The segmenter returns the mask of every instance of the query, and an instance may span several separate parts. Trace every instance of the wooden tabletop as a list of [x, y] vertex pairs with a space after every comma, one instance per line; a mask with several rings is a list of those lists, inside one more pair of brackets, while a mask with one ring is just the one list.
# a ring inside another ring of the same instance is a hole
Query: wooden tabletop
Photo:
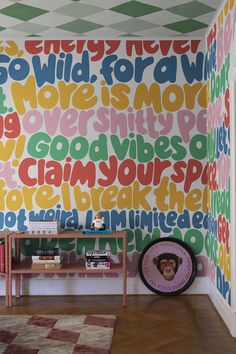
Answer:
[[32, 234], [27, 231], [28, 232], [14, 232], [10, 234], [10, 237], [13, 238], [23, 239], [28, 238], [86, 238], [124, 238], [128, 237], [125, 231], [115, 231], [111, 233], [105, 234], [98, 233], [90, 234], [84, 234], [83, 231], [67, 230], [63, 231], [58, 234]]

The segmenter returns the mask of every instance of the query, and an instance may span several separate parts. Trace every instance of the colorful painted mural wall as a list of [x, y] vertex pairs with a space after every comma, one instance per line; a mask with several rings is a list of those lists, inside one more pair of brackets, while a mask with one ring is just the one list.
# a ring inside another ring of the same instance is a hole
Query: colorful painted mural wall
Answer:
[[[206, 276], [209, 254], [215, 263], [217, 239], [213, 232], [207, 232], [207, 190], [208, 167], [206, 163], [207, 147], [206, 125], [207, 121], [207, 88], [205, 75], [209, 81], [216, 69], [212, 62], [215, 40], [209, 45], [209, 56], [205, 56], [204, 40], [102, 40], [31, 40], [2, 42], [0, 48], [0, 160], [0, 229], [27, 230], [29, 220], [46, 219], [61, 219], [63, 228], [77, 230], [90, 227], [96, 212], [103, 212], [107, 228], [114, 230], [128, 229], [128, 277], [135, 277], [138, 272], [137, 267], [140, 251], [153, 239], [163, 236], [173, 236], [186, 242], [193, 250], [199, 261], [198, 276]], [[222, 109], [225, 113], [223, 121], [210, 119], [215, 128], [209, 157], [211, 181], [210, 187], [213, 200], [212, 226], [218, 215], [213, 214], [218, 193], [227, 201], [227, 192], [216, 192], [218, 188], [228, 188], [228, 178], [222, 173], [219, 186], [216, 177], [216, 164], [228, 165], [229, 157], [227, 72], [230, 58], [226, 55], [217, 61], [217, 71], [223, 65], [224, 69], [225, 89], [220, 96]], [[31, 255], [33, 248], [59, 245], [68, 260], [82, 261], [84, 250], [98, 248], [111, 250], [114, 259], [121, 259], [121, 243], [115, 240], [100, 240], [99, 246], [95, 240], [76, 241], [72, 239], [59, 241], [31, 239], [26, 241], [22, 249], [24, 256]], [[227, 208], [222, 205], [219, 219], [222, 224], [222, 255], [228, 255], [227, 233], [229, 217]], [[229, 46], [226, 37], [223, 51], [227, 53]], [[216, 92], [212, 100], [218, 104]], [[218, 266], [221, 276], [226, 275]], [[216, 149], [215, 141], [221, 139]], [[227, 38], [227, 28], [223, 27]]]
[[230, 68], [232, 56], [232, 47], [236, 16], [235, 7], [235, 1], [226, 1], [222, 10], [219, 14], [207, 38], [207, 59], [209, 62], [206, 78], [208, 87], [208, 117], [207, 122], [208, 129], [207, 140], [207, 144], [209, 168], [209, 191], [210, 195], [209, 202], [209, 233], [207, 237], [210, 246], [208, 255], [210, 262], [210, 277], [219, 291], [228, 303], [231, 304], [230, 252]]

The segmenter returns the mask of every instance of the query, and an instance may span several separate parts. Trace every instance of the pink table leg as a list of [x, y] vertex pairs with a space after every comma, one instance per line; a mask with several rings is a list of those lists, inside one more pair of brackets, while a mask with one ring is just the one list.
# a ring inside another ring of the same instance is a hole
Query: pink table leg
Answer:
[[127, 287], [127, 238], [125, 234], [123, 237], [123, 306], [126, 306]]

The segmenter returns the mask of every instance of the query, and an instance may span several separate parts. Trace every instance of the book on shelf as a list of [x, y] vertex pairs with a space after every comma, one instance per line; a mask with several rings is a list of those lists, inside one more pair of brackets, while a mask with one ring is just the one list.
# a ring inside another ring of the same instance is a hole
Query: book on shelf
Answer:
[[99, 257], [101, 256], [97, 257], [91, 257], [87, 256], [89, 257], [86, 256], [86, 261], [89, 262], [108, 262], [110, 261], [110, 257]]
[[85, 254], [87, 255], [85, 256], [92, 257], [100, 257], [98, 256], [105, 257], [103, 256], [109, 257], [111, 256], [111, 252], [106, 250], [87, 250]]
[[61, 222], [58, 220], [36, 220], [34, 221], [29, 221], [29, 226], [28, 230], [30, 234], [59, 234], [61, 231]]
[[95, 261], [90, 262], [86, 261], [86, 269], [110, 269], [110, 262], [108, 261], [104, 262], [102, 261]]
[[[62, 263], [62, 257], [60, 256], [32, 256], [32, 263], [45, 264], [55, 264]], [[48, 257], [53, 257], [50, 259], [48, 259]]]
[[45, 249], [41, 248], [34, 250], [34, 255], [32, 255], [32, 260], [31, 269], [39, 270], [42, 269], [61, 269], [62, 265], [62, 256], [60, 256], [59, 252], [59, 248]]
[[0, 246], [0, 272], [3, 273], [5, 272], [5, 242], [1, 241]]
[[87, 262], [109, 262], [110, 260], [110, 255], [111, 255], [110, 251], [104, 250], [87, 250], [85, 253], [85, 257]]
[[60, 228], [61, 222], [58, 220], [34, 220], [32, 221], [33, 220], [29, 221], [29, 226], [36, 227], [46, 228], [45, 227], [53, 228], [55, 227]]
[[32, 255], [37, 256], [59, 256], [59, 248], [43, 249], [45, 248], [39, 248], [34, 250], [34, 254]]
[[46, 235], [50, 234], [53, 235], [57, 235], [61, 233], [61, 229], [38, 229], [32, 230], [34, 229], [29, 229], [29, 234], [41, 235], [45, 234]]
[[38, 260], [42, 261], [46, 260], [44, 261], [51, 260], [61, 260], [61, 256], [59, 255], [33, 255], [32, 258], [32, 260], [36, 260], [34, 261]]
[[86, 265], [86, 269], [110, 269], [110, 260], [111, 252], [106, 250], [87, 250], [85, 253]]
[[36, 263], [32, 263], [31, 268], [33, 270], [57, 270], [62, 268], [63, 264], [61, 263], [48, 263], [42, 264]]

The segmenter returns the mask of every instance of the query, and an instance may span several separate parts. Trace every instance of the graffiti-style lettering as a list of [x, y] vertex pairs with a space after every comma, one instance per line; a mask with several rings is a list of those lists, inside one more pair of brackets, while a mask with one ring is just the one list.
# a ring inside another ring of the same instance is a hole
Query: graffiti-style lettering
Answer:
[[19, 118], [17, 113], [16, 112], [8, 114], [4, 117], [1, 114], [0, 117], [0, 139], [4, 136], [7, 138], [12, 139], [16, 138], [20, 135], [21, 129]]
[[134, 53], [131, 52], [134, 50], [136, 55], [143, 55], [146, 51], [146, 53], [153, 54], [159, 51], [160, 50], [162, 55], [167, 55], [172, 48], [175, 54], [182, 54], [186, 53], [190, 51], [193, 53], [196, 53], [198, 49], [200, 42], [199, 40], [162, 40], [158, 41], [152, 40], [146, 40], [142, 41], [138, 40], [127, 40], [126, 45], [126, 51], [128, 56], [130, 56]]
[[36, 82], [38, 87], [42, 87], [46, 83], [54, 84], [56, 79], [59, 80], [63, 80], [66, 82], [72, 81], [76, 83], [85, 82], [89, 82], [90, 80], [89, 62], [88, 57], [88, 52], [85, 51], [82, 55], [81, 61], [79, 62], [73, 63], [73, 58], [71, 54], [67, 54], [61, 53], [58, 60], [54, 54], [49, 54], [47, 63], [41, 63], [41, 56], [33, 56], [32, 61]]
[[91, 61], [96, 61], [102, 58], [105, 54], [108, 55], [114, 53], [118, 49], [120, 44], [120, 40], [104, 40], [106, 41], [101, 40], [95, 41], [97, 40], [47, 40], [41, 41], [43, 40], [25, 40], [25, 48], [27, 52], [34, 55], [35, 54], [45, 53], [46, 54], [53, 53], [58, 54], [61, 52], [70, 53], [75, 51], [80, 55], [83, 51], [83, 50], [87, 49], [91, 56]]
[[[9, 77], [15, 81], [21, 81], [25, 79], [28, 75], [30, 71], [30, 68], [29, 64], [25, 59], [21, 58], [16, 58], [12, 60], [11, 59], [10, 57], [4, 54], [0, 54], [0, 62], [2, 63], [0, 69], [0, 84], [4, 84], [9, 78]], [[8, 64], [8, 68], [6, 68], [2, 65], [6, 63]]]

